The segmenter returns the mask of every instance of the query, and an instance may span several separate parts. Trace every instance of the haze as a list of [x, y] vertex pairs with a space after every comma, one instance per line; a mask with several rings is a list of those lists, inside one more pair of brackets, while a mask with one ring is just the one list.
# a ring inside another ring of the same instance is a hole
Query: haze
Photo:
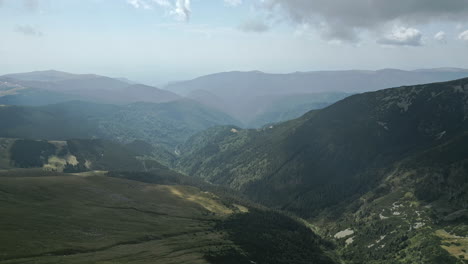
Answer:
[[468, 59], [468, 0], [432, 1], [422, 0], [400, 1], [372, 0], [345, 1], [269, 0], [206, 0], [65, 0], [1, 0], [0, 5], [0, 32], [2, 39], [0, 46], [0, 74], [52, 69], [78, 73], [92, 73], [115, 77], [124, 77], [147, 84], [160, 86], [172, 81], [189, 79], [210, 73], [237, 70], [243, 71], [256, 70], [274, 73], [284, 73], [297, 71], [395, 68], [406, 69], [445, 67], [465, 67]]

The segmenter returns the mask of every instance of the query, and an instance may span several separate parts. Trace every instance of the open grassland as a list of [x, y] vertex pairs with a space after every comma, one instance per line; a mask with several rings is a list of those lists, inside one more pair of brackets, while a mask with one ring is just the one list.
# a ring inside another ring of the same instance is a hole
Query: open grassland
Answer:
[[169, 186], [146, 184], [127, 180], [89, 175], [69, 175], [38, 177], [0, 177], [0, 227], [0, 263], [152, 263], [156, 260], [160, 263], [207, 263], [203, 255], [207, 251], [214, 251], [217, 247], [232, 246], [223, 233], [213, 229], [216, 222], [235, 211], [235, 207], [229, 208], [218, 201], [216, 196], [188, 186]]
[[32, 263], [36, 264], [65, 263], [175, 263], [200, 264], [204, 263], [249, 264], [299, 264], [306, 263], [329, 264], [337, 263], [333, 245], [316, 235], [302, 223], [281, 213], [261, 208], [257, 205], [216, 192], [209, 192], [202, 188], [179, 184], [185, 179], [181, 175], [133, 172], [128, 173], [97, 171], [67, 174], [37, 169], [0, 171], [0, 264]]
[[435, 232], [437, 236], [441, 238], [443, 243], [442, 244], [442, 248], [446, 250], [448, 252], [453, 256], [463, 260], [468, 263], [468, 236], [462, 236], [454, 234], [452, 234], [443, 229], [440, 229]]

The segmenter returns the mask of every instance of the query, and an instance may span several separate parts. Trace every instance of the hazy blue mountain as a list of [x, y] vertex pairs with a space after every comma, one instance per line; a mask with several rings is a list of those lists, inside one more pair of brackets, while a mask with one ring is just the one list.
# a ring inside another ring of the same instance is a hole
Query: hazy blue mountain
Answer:
[[112, 103], [123, 104], [135, 102], [153, 102], [155, 103], [172, 101], [180, 99], [176, 94], [150, 86], [132, 83], [128, 81], [120, 79], [116, 79], [92, 74], [73, 74], [56, 71], [40, 71], [36, 72], [12, 74], [0, 76], [0, 85], [3, 85], [3, 94], [0, 89], [0, 104], [33, 105], [41, 105], [57, 103], [72, 100], [81, 100], [102, 103]]
[[[260, 125], [278, 120], [278, 115], [270, 119], [266, 118], [271, 110], [265, 109], [265, 105], [276, 105], [284, 97], [295, 95], [300, 100], [284, 111], [297, 114], [291, 116], [295, 118], [305, 113], [299, 105], [303, 105], [304, 101], [299, 95], [304, 94], [310, 94], [308, 104], [312, 107], [306, 110], [313, 110], [337, 101], [350, 94], [406, 85], [454, 80], [468, 76], [468, 70], [452, 68], [442, 68], [438, 69], [432, 69], [409, 71], [393, 69], [387, 69], [375, 71], [352, 70], [348, 71], [331, 71], [299, 72], [287, 74], [270, 74], [257, 71], [249, 72], [231, 72], [219, 73], [200, 77], [192, 80], [172, 83], [165, 87], [168, 90], [194, 99], [216, 108], [221, 109], [248, 125]], [[325, 101], [317, 105], [318, 99], [327, 93], [343, 93], [333, 101]], [[314, 99], [313, 94], [318, 94]], [[258, 122], [263, 119], [263, 123]]]
[[407, 71], [395, 69], [385, 69], [374, 71], [358, 70], [336, 71], [322, 71], [300, 72], [285, 74], [271, 74], [258, 71], [246, 72], [237, 72], [239, 71], [219, 73], [204, 76], [191, 80], [171, 83], [165, 88], [178, 93], [186, 95], [193, 91], [199, 90], [203, 90], [217, 94], [227, 94], [233, 96], [238, 96], [247, 91], [247, 95], [270, 94], [310, 93], [323, 92], [346, 92], [350, 93], [370, 91], [406, 85], [412, 85], [457, 79], [468, 76], [468, 70], [455, 68], [437, 68], [435, 69], [423, 69], [411, 71]]
[[8, 78], [16, 80], [25, 81], [35, 81], [50, 82], [61, 81], [80, 78], [79, 77], [79, 75], [64, 72], [53, 70], [48, 70], [44, 71], [39, 71], [24, 73], [18, 73], [8, 74], [1, 76], [4, 78]]

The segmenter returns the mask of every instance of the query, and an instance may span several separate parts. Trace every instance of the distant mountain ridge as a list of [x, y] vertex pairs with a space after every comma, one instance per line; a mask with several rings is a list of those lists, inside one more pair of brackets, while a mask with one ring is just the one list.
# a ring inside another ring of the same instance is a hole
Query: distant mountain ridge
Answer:
[[0, 97], [0, 103], [23, 105], [42, 105], [63, 102], [73, 100], [80, 100], [101, 103], [114, 103], [121, 104], [137, 102], [152, 102], [154, 103], [167, 102], [181, 99], [181, 97], [173, 93], [155, 87], [139, 84], [132, 83], [127, 80], [117, 79], [91, 74], [74, 74], [51, 70], [25, 73], [11, 74], [0, 76], [0, 83], [5, 86], [2, 90], [7, 91], [7, 84], [20, 86], [24, 89], [14, 91]]
[[[420, 69], [409, 71], [388, 68], [374, 71], [370, 70], [315, 71], [287, 73], [267, 73], [259, 71], [251, 71], [247, 72], [237, 71], [216, 73], [196, 78], [192, 80], [169, 83], [165, 88], [178, 93], [186, 95], [193, 91], [200, 90], [204, 90], [213, 92], [217, 90], [229, 90], [231, 85], [243, 85], [230, 91], [234, 94], [237, 94], [249, 88], [256, 87], [258, 88], [250, 91], [262, 94], [266, 92], [282, 94], [298, 93], [337, 92], [346, 92], [351, 93], [372, 91], [377, 90], [405, 85], [413, 85], [424, 83], [447, 81], [461, 78], [468, 77], [468, 69], [454, 68], [446, 68]], [[293, 82], [288, 86], [284, 84], [288, 82]], [[392, 77], [399, 77], [404, 79], [390, 78]], [[326, 82], [327, 85], [320, 85]], [[257, 85], [259, 84], [269, 84], [267, 85]]]
[[[386, 88], [445, 81], [468, 77], [468, 70], [453, 68], [440, 68], [438, 69], [426, 69], [411, 71], [407, 71], [395, 69], [384, 69], [376, 71], [360, 70], [299, 72], [284, 74], [271, 74], [258, 71], [244, 72], [237, 71], [211, 74], [186, 81], [172, 83], [166, 86], [165, 89], [193, 99], [216, 108], [221, 109], [250, 127], [259, 127], [269, 122], [258, 122], [263, 119], [259, 116], [271, 116], [272, 120], [287, 121], [281, 118], [282, 113], [276, 113], [276, 105], [284, 99], [294, 102], [294, 97], [304, 103], [301, 94], [310, 99], [307, 109], [294, 103], [283, 111], [297, 114], [291, 116], [295, 119], [308, 111], [321, 108], [331, 104], [351, 94], [378, 90]], [[323, 96], [328, 96], [327, 100], [318, 101]]]
[[173, 83], [162, 89], [133, 82], [123, 78], [112, 78], [91, 74], [74, 74], [52, 70], [12, 74], [0, 76], [0, 104], [38, 106], [60, 103], [76, 100], [110, 104], [126, 104], [138, 102], [165, 103], [188, 98], [225, 113], [240, 121], [243, 127], [253, 128], [297, 118], [309, 111], [323, 108], [352, 94], [391, 87], [451, 80], [468, 76], [468, 70], [453, 68], [440, 68], [409, 71], [393, 69], [385, 69], [377, 71], [354, 70], [344, 71], [332, 71], [298, 72], [286, 74], [269, 74], [258, 71], [218, 73], [199, 77], [193, 80]]

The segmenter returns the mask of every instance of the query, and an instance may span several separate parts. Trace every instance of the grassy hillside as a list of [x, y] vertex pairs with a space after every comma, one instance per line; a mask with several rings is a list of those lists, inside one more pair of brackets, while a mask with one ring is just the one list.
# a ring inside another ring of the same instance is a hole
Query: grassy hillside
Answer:
[[24, 178], [18, 177], [14, 178], [4, 177], [0, 179], [2, 187], [2, 226], [9, 227], [1, 230], [2, 263], [24, 263], [28, 262], [41, 263], [154, 263], [156, 258], [161, 263], [207, 263], [204, 259], [204, 251], [215, 246], [228, 246], [233, 245], [220, 234], [211, 230], [217, 219], [232, 213], [232, 209], [226, 207], [216, 200], [194, 188], [150, 185], [98, 176], [85, 177], [79, 176], [58, 176], [54, 177]]
[[348, 263], [391, 263], [396, 260], [400, 263], [468, 263], [467, 249], [468, 245], [468, 182], [466, 177], [468, 170], [467, 133], [441, 145], [422, 152], [406, 159], [385, 170], [380, 171], [383, 179], [377, 187], [356, 199], [345, 202], [337, 206], [323, 211], [321, 215], [315, 218], [316, 224], [322, 227], [322, 234], [331, 238], [343, 230], [353, 230], [352, 234], [336, 239], [342, 246], [341, 254]]
[[[335, 263], [324, 250], [330, 251], [331, 247], [297, 221], [275, 213], [251, 208], [227, 201], [220, 197], [194, 187], [178, 185], [158, 185], [129, 180], [90, 173], [80, 174], [58, 174], [54, 176], [24, 177], [8, 173], [0, 173], [0, 225], [5, 228], [0, 229], [0, 263], [218, 263]], [[252, 245], [243, 243], [233, 236], [240, 233], [244, 226], [255, 222], [259, 228], [255, 230], [264, 234]], [[275, 262], [269, 262], [267, 253], [253, 251], [258, 247], [275, 246], [278, 254], [286, 256], [294, 255], [294, 261], [280, 259]], [[306, 249], [293, 244], [287, 248], [282, 247], [283, 241], [300, 241], [311, 242]], [[265, 228], [260, 227], [264, 223], [269, 223]], [[284, 220], [271, 222], [275, 218]]]
[[56, 141], [13, 139], [0, 138], [0, 155], [2, 158], [0, 165], [0, 169], [29, 168], [39, 168], [46, 171], [67, 172], [80, 172], [92, 170], [125, 170], [138, 171], [149, 170], [154, 167], [158, 168], [162, 166], [155, 161], [144, 159], [144, 154], [123, 145], [104, 140], [84, 140], [78, 139], [63, 141]]

